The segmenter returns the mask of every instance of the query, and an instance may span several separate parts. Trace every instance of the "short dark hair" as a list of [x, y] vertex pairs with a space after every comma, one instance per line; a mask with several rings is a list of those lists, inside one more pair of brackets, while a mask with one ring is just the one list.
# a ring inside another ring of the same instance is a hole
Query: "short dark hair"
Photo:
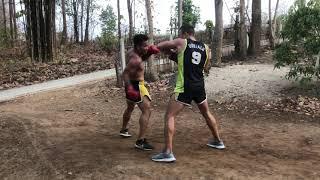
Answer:
[[135, 47], [142, 44], [144, 42], [149, 40], [149, 37], [147, 35], [143, 34], [138, 34], [134, 36], [133, 40], [134, 44], [134, 48]]
[[180, 30], [182, 34], [187, 33], [191, 35], [194, 35], [195, 33], [194, 27], [188, 24], [185, 24], [181, 26], [180, 29]]

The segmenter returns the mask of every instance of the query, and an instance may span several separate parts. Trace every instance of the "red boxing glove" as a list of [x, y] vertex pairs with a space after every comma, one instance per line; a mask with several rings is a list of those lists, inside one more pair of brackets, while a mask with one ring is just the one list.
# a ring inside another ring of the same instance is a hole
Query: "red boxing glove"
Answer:
[[135, 100], [137, 100], [139, 97], [139, 92], [136, 91], [132, 85], [128, 85], [127, 90], [128, 99], [129, 98]]
[[156, 54], [160, 53], [160, 51], [158, 47], [154, 45], [150, 45], [148, 48], [148, 54]]

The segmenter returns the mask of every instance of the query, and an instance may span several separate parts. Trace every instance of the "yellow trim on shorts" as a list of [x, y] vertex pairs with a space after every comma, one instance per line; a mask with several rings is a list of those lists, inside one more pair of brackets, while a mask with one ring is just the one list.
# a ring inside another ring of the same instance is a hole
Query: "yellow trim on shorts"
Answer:
[[152, 100], [150, 95], [146, 87], [145, 88], [145, 84], [144, 81], [139, 81], [139, 88], [141, 99], [141, 103], [143, 101], [143, 97], [146, 96], [148, 97], [150, 101]]

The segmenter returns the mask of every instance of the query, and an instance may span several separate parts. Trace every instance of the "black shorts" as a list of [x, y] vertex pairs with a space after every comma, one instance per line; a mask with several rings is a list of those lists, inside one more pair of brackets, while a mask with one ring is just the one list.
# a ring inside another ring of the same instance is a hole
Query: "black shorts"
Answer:
[[192, 88], [185, 88], [186, 90], [182, 93], [176, 93], [175, 96], [176, 101], [177, 101], [183, 104], [187, 105], [191, 105], [191, 102], [194, 101], [198, 104], [201, 104], [207, 99], [205, 89], [204, 87], [196, 87]]

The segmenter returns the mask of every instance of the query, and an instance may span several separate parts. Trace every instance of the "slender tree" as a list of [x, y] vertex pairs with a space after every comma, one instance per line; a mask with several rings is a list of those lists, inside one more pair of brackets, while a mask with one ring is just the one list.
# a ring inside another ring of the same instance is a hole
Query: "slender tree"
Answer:
[[5, 4], [4, 0], [2, 0], [2, 4], [3, 16], [3, 21], [4, 35], [5, 41], [7, 38], [7, 26], [6, 23], [7, 25], [6, 20], [6, 11]]
[[87, 6], [86, 10], [87, 14], [86, 17], [86, 21], [85, 36], [84, 43], [87, 44], [88, 44], [89, 40], [89, 31], [90, 15], [90, 10], [92, 1], [91, 0], [87, 0]]
[[261, 23], [262, 25], [261, 16], [261, 0], [253, 0], [252, 3], [252, 22], [250, 30], [249, 48], [248, 52], [250, 55], [254, 55], [259, 54], [260, 50], [261, 32]]
[[279, 2], [279, 0], [277, 0], [276, 6], [274, 14], [274, 18], [272, 20], [272, 9], [271, 11], [272, 0], [269, 0], [269, 38], [270, 46], [273, 50], [275, 47], [275, 39], [276, 19], [277, 13]]
[[67, 38], [67, 29], [66, 14], [66, 5], [65, 7], [66, 3], [65, 0], [61, 0], [62, 18], [63, 16], [63, 27], [62, 36], [61, 43], [63, 46], [66, 42]]
[[32, 40], [32, 35], [31, 31], [32, 32], [31, 22], [30, 18], [31, 20], [31, 14], [30, 9], [31, 11], [30, 4], [29, 0], [25, 0], [24, 3], [25, 14], [26, 24], [26, 34], [25, 32], [27, 46], [29, 55], [32, 59], [34, 56]]
[[39, 43], [38, 38], [39, 40], [38, 25], [38, 21], [39, 19], [37, 15], [38, 3], [34, 2], [36, 1], [29, 0], [25, 0], [29, 2], [28, 3], [29, 7], [26, 8], [29, 9], [29, 13], [30, 17], [27, 17], [30, 23], [30, 39], [32, 47], [32, 57], [31, 55], [32, 60], [36, 61], [40, 61], [39, 52]]
[[16, 5], [15, 0], [12, 0], [12, 5], [13, 13], [12, 11], [13, 15], [12, 13], [13, 22], [14, 34], [14, 39], [17, 39], [17, 29], [16, 14]]
[[183, 12], [182, 14], [183, 4], [183, 0], [178, 0], [178, 23], [179, 29], [181, 27], [183, 22], [182, 23]]
[[13, 19], [13, 0], [9, 0], [9, 15], [10, 31], [10, 42], [11, 46], [13, 46], [14, 34]]
[[[147, 13], [148, 28], [149, 34], [150, 44], [154, 44], [154, 40], [153, 25], [153, 20], [151, 4], [151, 0], [145, 0], [145, 2]], [[155, 70], [155, 66], [153, 62], [154, 62], [154, 58], [155, 57], [151, 56], [148, 61], [148, 68], [147, 72], [148, 78], [152, 81], [156, 81], [158, 79], [157, 74]]]
[[56, 15], [56, 5], [55, 1], [52, 1], [52, 5], [51, 3], [52, 9], [51, 14], [52, 30], [52, 50], [54, 54], [55, 58], [57, 54], [56, 48], [57, 50], [56, 34], [56, 21], [55, 23]]
[[212, 44], [212, 64], [219, 66], [221, 65], [222, 50], [223, 36], [223, 1], [221, 0], [215, 0], [215, 27], [213, 39]]
[[72, 1], [73, 13], [73, 17], [74, 33], [74, 38], [76, 43], [79, 43], [79, 34], [78, 19], [78, 0], [74, 0]]
[[120, 50], [120, 41], [122, 36], [121, 31], [121, 19], [120, 4], [120, 0], [117, 0], [117, 13], [118, 17], [117, 15], [118, 21], [118, 34], [119, 50], [118, 56], [119, 57], [115, 58], [115, 63], [114, 61], [116, 73], [117, 79], [117, 85], [118, 87], [122, 87], [123, 83], [122, 82], [122, 78], [121, 69], [120, 71], [121, 66], [120, 57], [121, 57]]
[[240, 57], [245, 58], [247, 55], [247, 33], [245, 21], [245, 2], [244, 0], [240, 0]]
[[45, 23], [44, 21], [45, 27], [45, 32], [46, 36], [45, 41], [45, 51], [44, 49], [45, 55], [45, 61], [53, 61], [53, 28], [55, 23], [52, 20], [53, 10], [55, 2], [56, 1], [46, 1], [46, 0], [44, 1], [45, 17]]
[[41, 0], [37, 2], [38, 6], [38, 8], [37, 11], [39, 19], [38, 28], [38, 33], [40, 34], [39, 38], [40, 44], [40, 58], [42, 62], [46, 62], [47, 61], [46, 57], [47, 54], [46, 49], [47, 51], [46, 42], [47, 35], [46, 28], [46, 23], [45, 25], [46, 17], [47, 12], [48, 14], [46, 7], [47, 4]]
[[80, 27], [81, 31], [80, 29], [81, 33], [80, 31], [80, 37], [82, 43], [84, 41], [83, 30], [84, 30], [83, 27], [84, 11], [84, 0], [81, 0], [81, 12], [80, 23]]
[[127, 0], [127, 6], [129, 18], [129, 42], [130, 46], [132, 44], [133, 28], [133, 10], [132, 6], [133, 0]]

